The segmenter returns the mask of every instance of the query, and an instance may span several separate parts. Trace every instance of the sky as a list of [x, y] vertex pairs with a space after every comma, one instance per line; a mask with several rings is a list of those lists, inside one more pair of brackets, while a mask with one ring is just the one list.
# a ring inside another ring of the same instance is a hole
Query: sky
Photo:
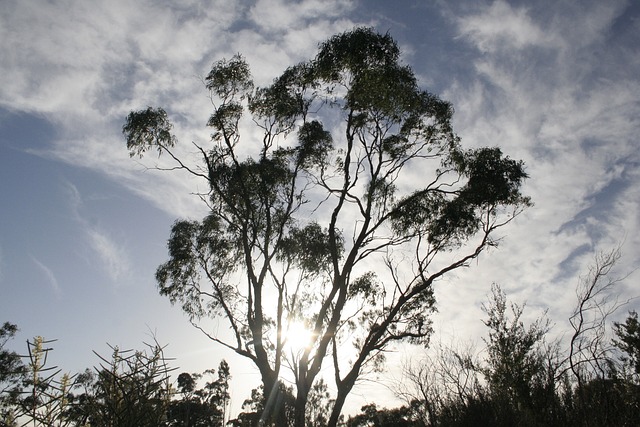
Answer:
[[[236, 410], [248, 395], [247, 385], [259, 385], [254, 369], [215, 345], [191, 326], [186, 316], [157, 293], [154, 271], [167, 257], [166, 243], [172, 223], [179, 218], [201, 218], [205, 211], [195, 194], [203, 185], [184, 175], [154, 171], [153, 158], [130, 159], [120, 130], [129, 111], [159, 105], [171, 114], [180, 141], [208, 141], [210, 131], [204, 126], [212, 109], [202, 79], [214, 61], [242, 52], [258, 85], [266, 85], [287, 67], [314, 56], [318, 44], [333, 35], [365, 24], [394, 37], [423, 87], [454, 104], [454, 128], [464, 147], [498, 146], [511, 157], [524, 160], [530, 178], [523, 188], [535, 204], [501, 232], [501, 246], [482, 255], [477, 263], [438, 284], [434, 342], [482, 342], [482, 307], [495, 281], [512, 301], [527, 304], [525, 316], [530, 321], [546, 310], [554, 325], [552, 332], [562, 337], [576, 302], [575, 288], [597, 252], [620, 246], [622, 255], [613, 274], [627, 278], [615, 288], [622, 300], [639, 296], [640, 224], [640, 3], [631, 0], [435, 1], [332, 0], [176, 1], [2, 0], [0, 12], [0, 320], [17, 324], [21, 331], [10, 346], [23, 353], [26, 340], [36, 335], [55, 340], [49, 362], [74, 373], [99, 363], [92, 351], [109, 356], [108, 344], [140, 349], [154, 334], [180, 371], [198, 372], [216, 367], [223, 357], [231, 363], [233, 405]], [[395, 405], [386, 387], [366, 383], [355, 389], [348, 407], [355, 410], [375, 396], [379, 405]], [[396, 372], [407, 354], [400, 350], [390, 359], [389, 373]], [[628, 309], [640, 309], [639, 300], [633, 300], [616, 314], [622, 319]], [[399, 378], [391, 373], [383, 382]]]

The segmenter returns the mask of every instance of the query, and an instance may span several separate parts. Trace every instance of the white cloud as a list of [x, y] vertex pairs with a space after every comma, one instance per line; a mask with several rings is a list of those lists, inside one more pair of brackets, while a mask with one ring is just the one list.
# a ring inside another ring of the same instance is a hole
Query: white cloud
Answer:
[[31, 258], [34, 263], [40, 270], [45, 276], [55, 295], [59, 296], [62, 292], [57, 279], [55, 275], [52, 270], [37, 259], [31, 255]]
[[[482, 258], [479, 266], [457, 276], [463, 286], [440, 290], [439, 307], [442, 313], [451, 313], [470, 322], [483, 316], [478, 307], [492, 281], [499, 282], [515, 302], [529, 301], [530, 306], [548, 308], [551, 319], [562, 322], [575, 303], [574, 291], [578, 277], [592, 260], [595, 252], [609, 249], [624, 241], [620, 271], [632, 271], [637, 264], [640, 241], [636, 236], [639, 227], [640, 195], [637, 189], [638, 135], [640, 128], [640, 67], [634, 53], [638, 46], [629, 39], [613, 41], [611, 29], [624, 13], [625, 2], [532, 3], [526, 8], [513, 6], [498, 0], [484, 9], [456, 20], [461, 38], [478, 51], [473, 63], [476, 73], [474, 80], [455, 82], [444, 95], [456, 108], [455, 123], [465, 146], [499, 146], [512, 157], [524, 159], [531, 177], [524, 187], [536, 205], [505, 229], [506, 238], [499, 249]], [[477, 308], [468, 311], [469, 304]]]
[[[561, 319], [574, 302], [575, 275], [589, 263], [591, 255], [580, 248], [605, 249], [626, 236], [624, 251], [629, 266], [640, 261], [640, 191], [637, 185], [623, 185], [605, 207], [598, 196], [618, 183], [638, 183], [639, 86], [640, 65], [635, 46], [610, 43], [610, 30], [625, 8], [624, 1], [532, 2], [525, 8], [497, 0], [485, 8], [455, 20], [460, 38], [476, 50], [477, 56], [466, 72], [473, 73], [472, 80], [455, 82], [443, 96], [456, 107], [455, 123], [465, 146], [498, 145], [512, 157], [525, 159], [531, 178], [524, 187], [537, 204], [504, 230], [505, 238], [499, 249], [482, 255], [479, 263], [438, 285], [438, 329], [448, 333], [453, 325], [474, 337], [483, 332], [479, 301], [485, 301], [491, 281], [499, 282], [516, 302], [528, 300], [531, 306], [551, 304], [550, 318]], [[318, 41], [355, 26], [347, 15], [355, 3], [347, 0], [287, 2], [283, 0], [258, 0], [250, 8], [246, 2], [212, 1], [127, 1], [89, 2], [78, 0], [47, 2], [24, 0], [4, 3], [0, 23], [0, 107], [41, 114], [56, 125], [59, 136], [49, 154], [67, 162], [102, 172], [175, 217], [199, 217], [203, 206], [190, 192], [206, 189], [206, 185], [183, 174], [145, 170], [165, 161], [149, 155], [140, 164], [128, 157], [120, 130], [127, 112], [150, 105], [163, 105], [175, 121], [175, 131], [181, 141], [181, 156], [194, 151], [190, 141], [206, 144], [210, 132], [204, 126], [212, 107], [200, 80], [213, 61], [240, 52], [246, 56], [258, 84], [267, 84], [286, 67], [314, 55]], [[83, 196], [74, 185], [68, 184], [70, 204], [94, 257], [115, 282], [128, 277], [131, 267], [126, 244], [102, 226], [88, 221]], [[38, 265], [55, 290], [56, 278], [45, 265]], [[415, 48], [410, 58], [418, 60], [422, 50]], [[607, 211], [606, 219], [595, 214], [598, 208]]]
[[[11, 2], [1, 17], [4, 30], [0, 49], [3, 53], [2, 73], [12, 85], [3, 85], [0, 94], [0, 102], [11, 107], [41, 112], [56, 113], [71, 112], [77, 114], [84, 110], [92, 99], [114, 84], [128, 84], [133, 91], [120, 95], [133, 97], [143, 95], [135, 91], [135, 82], [143, 80], [147, 72], [158, 83], [152, 95], [157, 96], [171, 89], [172, 79], [158, 79], [154, 72], [175, 69], [179, 65], [184, 68], [204, 60], [204, 55], [217, 47], [209, 37], [213, 33], [223, 34], [222, 30], [234, 20], [237, 12], [233, 2], [220, 1], [203, 3], [202, 9], [188, 14], [178, 6], [164, 6], [151, 1], [133, 3], [122, 1], [98, 2], [68, 1], [63, 5], [59, 3], [44, 3], [27, 0], [23, 2]], [[128, 67], [123, 70], [118, 65]]]
[[118, 282], [127, 277], [131, 269], [128, 255], [125, 249], [117, 244], [111, 237], [104, 232], [95, 228], [87, 228], [86, 232], [89, 237], [91, 245], [100, 258], [107, 273], [114, 282]]
[[355, 7], [353, 2], [345, 0], [332, 0], [328, 1], [318, 0], [310, 0], [298, 2], [292, 2], [284, 0], [258, 0], [250, 10], [249, 15], [250, 19], [262, 30], [269, 32], [282, 33], [286, 33], [293, 29], [296, 30], [307, 28], [308, 24], [315, 21], [330, 18], [338, 18]]
[[505, 49], [519, 49], [532, 46], [547, 46], [552, 44], [552, 40], [543, 28], [531, 19], [526, 8], [514, 8], [505, 1], [499, 0], [493, 2], [491, 6], [479, 14], [465, 16], [460, 18], [458, 23], [461, 36], [465, 37], [474, 42], [481, 52], [493, 53]]
[[[0, 68], [0, 107], [40, 114], [55, 124], [58, 138], [48, 150], [50, 155], [69, 163], [101, 171], [147, 198], [172, 215], [188, 216], [199, 213], [195, 199], [188, 196], [194, 187], [182, 174], [140, 173], [143, 167], [128, 158], [120, 130], [127, 112], [151, 105], [165, 107], [176, 124], [175, 131], [181, 142], [181, 154], [192, 152], [191, 140], [205, 145], [211, 135], [205, 125], [212, 107], [201, 80], [213, 61], [241, 52], [246, 55], [258, 84], [268, 84], [288, 66], [312, 55], [318, 42], [337, 32], [353, 27], [353, 23], [341, 16], [355, 6], [346, 0], [326, 2], [315, 0], [291, 3], [276, 1], [257, 2], [251, 8], [240, 2], [221, 0], [178, 2], [143, 1], [134, 3], [122, 0], [98, 3], [75, 0], [47, 3], [26, 0], [22, 2], [10, 2], [0, 18], [0, 50], [3, 58]], [[142, 163], [147, 166], [164, 165], [165, 160], [147, 156]]]

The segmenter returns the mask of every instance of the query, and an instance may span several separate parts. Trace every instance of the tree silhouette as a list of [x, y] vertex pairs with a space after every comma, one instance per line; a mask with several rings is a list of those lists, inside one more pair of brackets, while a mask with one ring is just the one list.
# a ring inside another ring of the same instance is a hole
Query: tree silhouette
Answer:
[[202, 388], [196, 388], [198, 380], [202, 379], [204, 375], [213, 375], [216, 371], [212, 369], [200, 374], [181, 373], [177, 378], [178, 391], [182, 398], [172, 401], [169, 406], [168, 426], [184, 427], [225, 426], [227, 419], [227, 408], [230, 396], [228, 390], [231, 377], [228, 362], [222, 360], [217, 371], [217, 379], [212, 381], [207, 381]]
[[14, 338], [18, 329], [16, 325], [6, 321], [0, 328], [0, 425], [6, 424], [11, 425], [17, 416], [14, 405], [17, 401], [22, 389], [22, 383], [27, 372], [26, 367], [17, 353], [4, 348], [7, 342]]
[[116, 346], [111, 346], [112, 352], [110, 359], [95, 353], [101, 361], [100, 366], [79, 375], [78, 386], [85, 392], [79, 395], [73, 409], [74, 419], [78, 425], [125, 426], [160, 426], [165, 424], [172, 392], [168, 376], [175, 369], [168, 366], [168, 360], [164, 355], [164, 347], [155, 342], [147, 345], [145, 350], [122, 350]]
[[638, 316], [636, 311], [631, 311], [626, 319], [624, 323], [614, 322], [614, 332], [616, 337], [613, 344], [623, 352], [621, 359], [624, 363], [629, 365], [631, 372], [637, 375], [640, 375], [640, 323], [638, 320]]
[[[308, 396], [325, 362], [331, 363], [337, 395], [327, 425], [336, 425], [347, 396], [362, 373], [382, 367], [384, 350], [399, 340], [426, 345], [432, 329], [429, 317], [434, 308], [433, 284], [454, 270], [467, 265], [489, 246], [497, 245], [493, 232], [508, 223], [531, 202], [519, 192], [526, 175], [523, 163], [504, 156], [498, 147], [463, 150], [451, 126], [452, 105], [419, 87], [411, 68], [401, 63], [397, 43], [387, 34], [378, 34], [368, 28], [357, 28], [322, 42], [315, 58], [290, 67], [268, 87], [254, 87], [247, 62], [239, 55], [215, 63], [205, 80], [214, 106], [208, 125], [214, 130], [208, 146], [195, 144], [201, 163], [193, 164], [179, 156], [167, 112], [159, 107], [130, 112], [123, 129], [130, 154], [142, 156], [150, 149], [169, 156], [177, 165], [166, 169], [181, 169], [207, 182], [208, 194], [201, 196], [210, 211], [202, 221], [180, 220], [174, 224], [169, 241], [169, 260], [157, 269], [159, 292], [181, 306], [195, 324], [213, 340], [254, 362], [260, 373], [266, 402], [279, 390], [283, 367], [292, 369], [295, 386], [295, 425], [304, 426]], [[312, 333], [309, 342], [295, 351], [287, 347], [289, 325], [303, 322]], [[232, 336], [212, 332], [200, 321], [207, 318], [224, 318]]]

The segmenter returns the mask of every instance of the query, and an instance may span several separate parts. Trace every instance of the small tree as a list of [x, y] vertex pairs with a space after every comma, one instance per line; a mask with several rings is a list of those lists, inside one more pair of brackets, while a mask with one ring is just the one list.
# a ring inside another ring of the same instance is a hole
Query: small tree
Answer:
[[314, 384], [309, 394], [305, 425], [307, 427], [322, 427], [326, 426], [334, 403], [328, 391], [327, 385], [322, 378], [316, 382]]
[[[622, 280], [609, 277], [620, 255], [619, 249], [597, 255], [587, 275], [581, 278], [576, 290], [578, 300], [570, 322], [573, 332], [568, 341], [558, 340], [548, 344], [545, 339], [550, 322], [543, 315], [526, 327], [522, 319], [525, 307], [510, 303], [497, 285], [493, 286], [489, 301], [483, 308], [488, 316], [484, 323], [489, 329], [485, 359], [478, 362], [472, 351], [456, 351], [446, 348], [420, 365], [407, 368], [405, 377], [413, 387], [406, 387], [399, 393], [416, 411], [422, 423], [431, 426], [502, 425], [539, 426], [583, 426], [640, 425], [640, 388], [636, 367], [639, 328], [636, 313], [631, 311], [624, 323], [614, 323], [614, 346], [621, 350], [621, 366], [617, 364], [606, 334], [608, 316], [625, 303], [616, 298], [614, 287]], [[479, 381], [475, 374], [481, 374], [486, 381]]]
[[215, 370], [208, 370], [201, 374], [182, 373], [177, 377], [178, 392], [182, 395], [182, 399], [171, 401], [169, 408], [169, 420], [168, 425], [190, 427], [203, 426], [225, 426], [227, 419], [227, 409], [229, 401], [229, 387], [230, 375], [229, 366], [226, 361], [222, 359], [217, 372], [218, 376], [217, 380], [209, 381], [200, 389], [196, 388], [197, 382], [202, 379], [204, 375], [215, 374]]
[[506, 296], [496, 283], [492, 287], [492, 294], [488, 305], [482, 307], [489, 318], [483, 322], [489, 329], [489, 336], [486, 341], [487, 347], [487, 366], [483, 369], [494, 397], [501, 396], [510, 403], [519, 406], [528, 405], [532, 400], [532, 387], [541, 380], [546, 379], [544, 374], [545, 370], [543, 340], [549, 328], [549, 322], [543, 317], [538, 319], [527, 328], [521, 319], [525, 307], [510, 303], [511, 319], [507, 310], [508, 305]]
[[168, 375], [173, 371], [164, 355], [164, 348], [156, 343], [147, 345], [147, 350], [121, 350], [117, 347], [111, 347], [112, 353], [111, 358], [106, 358], [96, 353], [102, 362], [94, 371], [87, 371], [79, 380], [85, 391], [79, 398], [74, 410], [75, 421], [80, 425], [87, 423], [91, 425], [127, 427], [154, 427], [164, 425], [167, 419], [167, 413], [172, 393]]
[[56, 340], [45, 340], [42, 336], [37, 336], [31, 341], [27, 341], [28, 355], [24, 356], [27, 360], [27, 374], [24, 381], [22, 395], [19, 401], [19, 408], [18, 418], [23, 417], [29, 421], [23, 425], [44, 426], [54, 426], [59, 427], [71, 425], [71, 421], [67, 415], [71, 402], [71, 390], [74, 385], [74, 376], [66, 373], [60, 376], [61, 370], [56, 366], [48, 365], [49, 354], [53, 349], [47, 346]]
[[588, 273], [582, 277], [576, 289], [577, 303], [573, 313], [569, 320], [573, 330], [570, 342], [569, 355], [567, 359], [569, 367], [574, 376], [579, 388], [588, 380], [594, 378], [603, 378], [609, 376], [612, 370], [611, 357], [611, 343], [607, 337], [607, 323], [609, 316], [627, 302], [619, 302], [614, 290], [615, 286], [625, 278], [612, 278], [611, 273], [621, 256], [620, 248], [616, 248], [610, 251], [596, 254], [593, 264], [589, 266]]
[[415, 417], [425, 426], [453, 425], [468, 412], [468, 408], [473, 402], [482, 400], [486, 392], [481, 384], [481, 363], [473, 346], [457, 349], [441, 345], [436, 348], [429, 349], [434, 354], [426, 354], [424, 358], [419, 361], [413, 361], [404, 366], [403, 380], [395, 388], [395, 393], [406, 402], [408, 407], [412, 409]]
[[[168, 154], [178, 167], [205, 181], [210, 191], [203, 198], [210, 211], [202, 221], [180, 220], [174, 224], [169, 241], [169, 261], [159, 267], [156, 275], [161, 293], [177, 303], [210, 338], [252, 361], [260, 372], [266, 399], [279, 389], [283, 366], [291, 367], [295, 383], [295, 426], [304, 426], [308, 396], [326, 360], [332, 364], [332, 376], [337, 393], [328, 424], [335, 427], [346, 399], [362, 373], [382, 366], [384, 350], [399, 340], [425, 345], [431, 333], [430, 314], [434, 308], [433, 286], [450, 272], [466, 265], [497, 242], [493, 234], [531, 203], [519, 190], [526, 175], [522, 162], [505, 157], [498, 147], [463, 150], [451, 126], [452, 105], [419, 87], [411, 68], [401, 63], [399, 47], [388, 34], [382, 35], [360, 27], [322, 42], [315, 58], [290, 67], [268, 87], [254, 87], [246, 61], [239, 55], [215, 63], [205, 80], [214, 105], [208, 124], [214, 130], [209, 146], [195, 145], [202, 163], [194, 166], [177, 154], [168, 114], [160, 107], [131, 112], [122, 128], [131, 155], [141, 155], [151, 149]], [[287, 349], [289, 327], [302, 322], [311, 332], [301, 351]], [[222, 316], [233, 334], [231, 339], [209, 332], [198, 320]], [[249, 133], [243, 141], [243, 114], [248, 112], [261, 137]]]
[[278, 386], [269, 393], [267, 398], [261, 386], [251, 391], [251, 396], [243, 402], [242, 409], [244, 411], [238, 414], [237, 418], [229, 421], [229, 424], [235, 427], [248, 427], [274, 425], [286, 427], [292, 424], [293, 417], [294, 399], [290, 388], [279, 382]]
[[614, 332], [616, 337], [612, 342], [618, 349], [622, 351], [621, 361], [630, 368], [630, 371], [637, 376], [640, 375], [640, 323], [638, 320], [638, 315], [636, 311], [630, 311], [628, 316], [623, 323], [614, 322]]
[[617, 408], [619, 413], [623, 413], [625, 422], [629, 425], [636, 425], [640, 423], [640, 324], [636, 311], [630, 311], [627, 317], [623, 323], [614, 322], [614, 330], [615, 338], [612, 343], [621, 351], [620, 360], [622, 367], [616, 372], [617, 380], [616, 394], [621, 401]]
[[[406, 400], [415, 411], [424, 425], [433, 426], [454, 426], [483, 425], [508, 426], [563, 425], [564, 419], [560, 413], [561, 405], [557, 395], [556, 373], [560, 359], [555, 346], [546, 345], [545, 337], [549, 329], [549, 322], [544, 314], [527, 326], [522, 320], [525, 307], [508, 301], [505, 294], [497, 284], [493, 284], [488, 302], [481, 307], [488, 317], [483, 322], [488, 329], [485, 352], [479, 353], [473, 350], [473, 346], [460, 350], [442, 347], [436, 355], [415, 366], [408, 366], [404, 375], [413, 387], [404, 387], [404, 392], [397, 393]], [[485, 356], [481, 360], [479, 354]]]

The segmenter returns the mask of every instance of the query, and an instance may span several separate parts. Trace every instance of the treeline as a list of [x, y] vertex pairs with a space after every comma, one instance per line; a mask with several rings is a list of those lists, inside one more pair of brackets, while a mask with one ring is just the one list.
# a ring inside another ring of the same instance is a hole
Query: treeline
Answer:
[[347, 427], [365, 427], [418, 426], [422, 427], [483, 426], [602, 426], [640, 426], [640, 326], [636, 312], [632, 311], [623, 323], [614, 323], [616, 339], [612, 342], [620, 353], [617, 358], [602, 357], [598, 360], [584, 361], [598, 366], [599, 373], [580, 366], [575, 373], [562, 363], [557, 347], [543, 345], [541, 331], [535, 326], [527, 330], [518, 321], [519, 311], [512, 320], [500, 324], [492, 332], [486, 358], [477, 361], [470, 351], [456, 351], [450, 348], [440, 349], [438, 354], [417, 366], [408, 368], [406, 385], [411, 389], [397, 392], [409, 401], [407, 405], [393, 409], [379, 408], [375, 403], [362, 407], [360, 414], [347, 420]]
[[201, 374], [179, 373], [174, 385], [170, 377], [174, 371], [164, 353], [164, 348], [155, 341], [141, 350], [122, 350], [117, 347], [111, 347], [113, 353], [108, 357], [97, 354], [99, 365], [76, 375], [67, 374], [51, 364], [49, 359], [53, 342], [37, 337], [27, 343], [27, 355], [21, 356], [4, 348], [6, 342], [17, 333], [17, 326], [7, 322], [0, 328], [0, 427], [29, 426], [53, 426], [148, 427], [171, 426], [221, 426], [226, 424], [228, 414], [230, 370], [227, 362], [223, 360], [217, 370], [208, 370]]
[[[109, 358], [95, 352], [100, 364], [73, 376], [50, 364], [53, 342], [38, 336], [27, 342], [27, 355], [20, 355], [5, 348], [6, 343], [19, 331], [16, 325], [6, 322], [0, 329], [0, 427], [34, 426], [79, 427], [211, 427], [224, 426], [249, 427], [277, 423], [275, 407], [284, 407], [291, 416], [295, 399], [291, 387], [281, 386], [269, 401], [265, 401], [262, 387], [252, 390], [249, 398], [244, 401], [243, 410], [235, 419], [231, 419], [228, 409], [230, 400], [229, 387], [231, 376], [228, 363], [222, 359], [218, 368], [199, 373], [182, 372], [172, 380], [176, 370], [164, 353], [164, 347], [155, 340], [140, 350], [123, 350], [112, 345]], [[326, 384], [320, 379], [311, 389], [307, 414], [307, 425], [326, 426], [332, 403]]]
[[620, 254], [615, 251], [598, 256], [588, 275], [584, 277], [577, 289], [577, 303], [570, 319], [571, 331], [561, 339], [549, 339], [551, 323], [545, 314], [526, 326], [523, 320], [524, 306], [509, 302], [499, 286], [494, 285], [488, 303], [482, 307], [486, 315], [484, 323], [488, 331], [484, 349], [478, 353], [473, 346], [465, 349], [441, 347], [419, 363], [406, 367], [404, 382], [397, 392], [407, 403], [404, 407], [380, 410], [374, 403], [363, 407], [361, 413], [347, 421], [347, 427], [418, 426], [427, 427], [472, 426], [581, 426], [640, 426], [640, 325], [637, 312], [631, 310], [623, 322], [608, 322], [608, 318], [627, 302], [617, 300], [614, 288], [619, 281], [608, 277]]
[[[569, 321], [571, 332], [560, 339], [550, 339], [551, 322], [544, 313], [528, 325], [523, 321], [525, 306], [509, 302], [501, 288], [495, 284], [483, 309], [485, 313], [486, 339], [482, 350], [441, 347], [432, 349], [429, 357], [405, 367], [405, 377], [396, 394], [407, 402], [403, 407], [387, 409], [372, 403], [361, 408], [361, 412], [339, 422], [346, 427], [418, 426], [422, 427], [475, 426], [640, 426], [640, 325], [637, 313], [631, 310], [623, 322], [608, 322], [610, 315], [625, 304], [616, 299], [613, 289], [618, 281], [608, 278], [619, 252], [600, 255], [577, 289], [577, 303]], [[225, 426], [244, 427], [289, 425], [296, 404], [293, 389], [283, 384], [265, 397], [262, 388], [255, 388], [234, 420], [229, 415], [229, 384], [231, 377], [229, 365], [223, 359], [218, 368], [199, 373], [177, 373], [156, 339], [141, 350], [122, 350], [114, 346], [109, 357], [97, 354], [98, 366], [78, 374], [65, 374], [48, 362], [53, 343], [38, 336], [28, 343], [26, 355], [21, 356], [3, 347], [17, 332], [17, 326], [6, 322], [0, 329], [0, 426], [186, 426]], [[327, 424], [333, 404], [327, 385], [321, 380], [315, 382], [309, 395], [304, 425], [319, 427]]]

